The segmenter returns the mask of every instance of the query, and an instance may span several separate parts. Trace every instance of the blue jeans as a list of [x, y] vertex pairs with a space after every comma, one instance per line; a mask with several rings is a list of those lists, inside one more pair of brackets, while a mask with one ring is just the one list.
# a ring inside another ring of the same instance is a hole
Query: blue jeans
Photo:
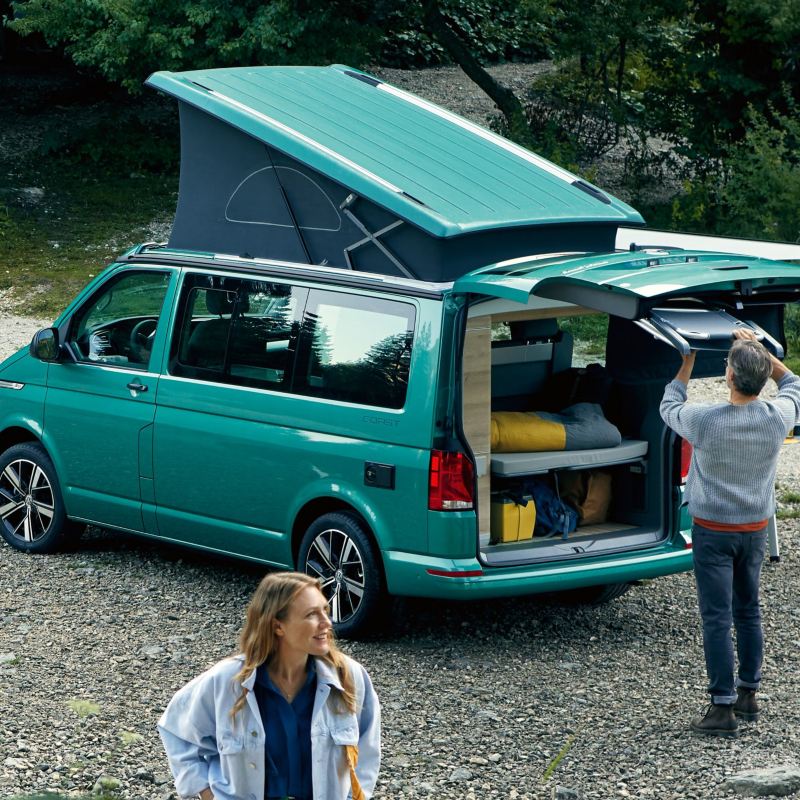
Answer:
[[[736, 699], [735, 687], [740, 686], [757, 689], [760, 683], [763, 654], [763, 638], [759, 597], [759, 583], [767, 536], [766, 529], [757, 532], [713, 531], [696, 524], [693, 527], [694, 568], [700, 613], [702, 618], [704, 651], [711, 698], [714, 704], [732, 704]], [[734, 681], [734, 657], [731, 627], [735, 627], [739, 666], [738, 678]]]

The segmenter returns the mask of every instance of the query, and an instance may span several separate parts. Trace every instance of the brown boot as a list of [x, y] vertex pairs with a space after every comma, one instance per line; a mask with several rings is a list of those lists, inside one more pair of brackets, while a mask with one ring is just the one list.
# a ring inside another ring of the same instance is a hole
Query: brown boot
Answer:
[[704, 715], [696, 717], [691, 721], [690, 726], [694, 732], [708, 735], [732, 738], [738, 737], [738, 722], [731, 705], [716, 705], [712, 703], [708, 707]]
[[748, 721], [758, 721], [760, 714], [760, 708], [756, 699], [756, 690], [748, 687], [737, 687], [737, 699], [733, 706], [733, 710], [736, 717]]

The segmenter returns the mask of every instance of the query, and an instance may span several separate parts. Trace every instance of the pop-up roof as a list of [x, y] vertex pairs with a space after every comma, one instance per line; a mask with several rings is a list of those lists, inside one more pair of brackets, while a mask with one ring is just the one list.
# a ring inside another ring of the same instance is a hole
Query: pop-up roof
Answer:
[[548, 252], [592, 252], [613, 250], [617, 226], [644, 224], [637, 211], [561, 168], [491, 132], [422, 99], [347, 66], [235, 68], [152, 75], [146, 82], [180, 101], [182, 144], [180, 194], [170, 247], [320, 264], [446, 282], [477, 267], [521, 255]]

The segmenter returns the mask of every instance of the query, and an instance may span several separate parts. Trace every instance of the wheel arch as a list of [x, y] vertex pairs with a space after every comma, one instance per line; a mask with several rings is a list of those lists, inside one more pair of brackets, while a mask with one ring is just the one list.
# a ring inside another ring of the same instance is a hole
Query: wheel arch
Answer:
[[37, 443], [44, 447], [40, 438], [32, 430], [19, 426], [10, 426], [0, 432], [0, 453], [5, 452], [8, 448], [21, 443], [30, 442]]
[[293, 564], [299, 569], [298, 561], [300, 546], [304, 535], [309, 526], [318, 518], [328, 513], [337, 512], [347, 512], [354, 516], [363, 526], [374, 546], [382, 574], [382, 578], [385, 582], [384, 567], [380, 549], [375, 533], [368, 521], [354, 506], [341, 499], [332, 497], [321, 497], [310, 501], [300, 508], [295, 518], [292, 528], [291, 543]]

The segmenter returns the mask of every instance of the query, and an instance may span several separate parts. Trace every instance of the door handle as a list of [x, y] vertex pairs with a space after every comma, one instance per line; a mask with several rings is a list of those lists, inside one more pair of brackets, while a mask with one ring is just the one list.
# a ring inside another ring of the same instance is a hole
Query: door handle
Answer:
[[137, 380], [135, 380], [127, 384], [127, 388], [133, 393], [138, 392], [144, 392], [148, 391], [148, 387]]

